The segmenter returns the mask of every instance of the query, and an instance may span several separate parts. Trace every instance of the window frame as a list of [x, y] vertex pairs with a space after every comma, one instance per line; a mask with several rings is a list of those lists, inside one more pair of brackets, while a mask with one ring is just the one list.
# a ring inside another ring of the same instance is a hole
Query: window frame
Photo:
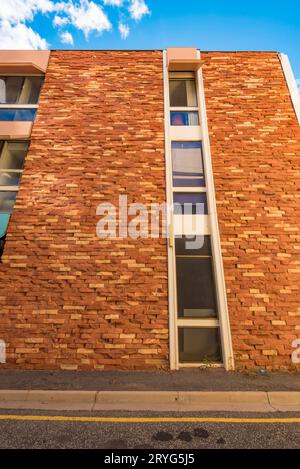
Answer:
[[8, 220], [5, 233], [0, 239], [0, 261], [3, 254], [6, 236], [10, 221], [18, 195], [19, 190], [24, 169], [26, 157], [30, 146], [30, 139], [22, 139], [18, 140], [10, 139], [5, 140], [1, 140], [3, 144], [0, 149], [1, 153], [0, 154], [0, 158], [5, 145], [5, 144], [14, 142], [18, 143], [22, 143], [22, 142], [27, 144], [27, 148], [24, 157], [24, 162], [23, 166], [21, 170], [0, 169], [0, 173], [3, 172], [11, 172], [20, 174], [19, 184], [14, 186], [10, 185], [0, 185], [0, 192], [14, 192], [16, 195], [15, 201], [11, 212], [0, 212], [0, 213], [9, 214]]
[[26, 156], [28, 152], [30, 144], [30, 140], [20, 139], [20, 140], [8, 139], [4, 140], [0, 140], [3, 144], [1, 148], [0, 149], [0, 158], [5, 145], [5, 144], [10, 143], [28, 143], [26, 153], [24, 157], [24, 164], [21, 170], [16, 169], [14, 170], [8, 168], [6, 169], [1, 169], [0, 167], [0, 173], [4, 172], [11, 173], [16, 173], [20, 174], [20, 180], [19, 184], [14, 186], [6, 185], [0, 185], [0, 191], [5, 191], [18, 192], [21, 181], [22, 174], [23, 174]]
[[[39, 99], [38, 97], [38, 102], [35, 104], [18, 104], [0, 103], [0, 109], [37, 109], [38, 107]], [[1, 75], [1, 76], [6, 77], [19, 77], [28, 78], [32, 77], [36, 78], [40, 77], [41, 78], [45, 78], [45, 74], [16, 74], [18, 73], [10, 74], [6, 73]], [[44, 79], [41, 86], [40, 93], [41, 93], [43, 87], [44, 81]]]

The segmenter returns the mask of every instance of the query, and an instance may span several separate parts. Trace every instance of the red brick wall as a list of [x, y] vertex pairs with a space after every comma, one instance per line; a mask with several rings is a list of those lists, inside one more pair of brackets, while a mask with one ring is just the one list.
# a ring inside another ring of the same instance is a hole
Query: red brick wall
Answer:
[[[168, 367], [167, 243], [162, 239], [137, 240], [101, 240], [96, 237], [96, 206], [103, 201], [117, 204], [119, 193], [127, 194], [130, 202], [161, 202], [165, 200], [162, 52], [80, 52], [60, 51], [52, 53], [17, 203], [10, 224], [0, 274], [0, 336], [8, 345], [8, 367], [44, 369], [119, 369]], [[292, 340], [300, 337], [300, 283], [299, 182], [300, 132], [278, 57], [275, 53], [202, 53], [207, 108], [229, 308], [236, 364], [238, 368], [266, 367], [272, 369], [291, 368]]]
[[33, 133], [17, 203], [10, 224], [2, 263], [0, 267], [0, 338], [8, 342], [8, 367], [44, 369], [50, 368], [75, 369], [142, 369], [168, 366], [167, 250], [165, 240], [157, 239], [103, 241], [96, 237], [96, 206], [103, 201], [118, 204], [119, 193], [127, 193], [129, 202], [149, 203], [165, 201], [165, 182], [162, 53], [157, 51], [141, 52], [57, 51], [52, 52]]
[[266, 367], [272, 369], [291, 368], [292, 339], [300, 338], [300, 233], [299, 227], [300, 213], [300, 128], [295, 115], [279, 59], [276, 53], [210, 53], [202, 53], [206, 100], [219, 218], [231, 325], [236, 365], [243, 368]]

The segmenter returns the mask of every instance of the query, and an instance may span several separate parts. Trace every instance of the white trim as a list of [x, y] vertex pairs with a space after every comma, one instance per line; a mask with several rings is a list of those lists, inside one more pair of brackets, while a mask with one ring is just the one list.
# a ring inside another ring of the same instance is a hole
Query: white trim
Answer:
[[297, 83], [289, 60], [288, 55], [280, 53], [279, 56], [284, 74], [286, 81], [290, 94], [293, 105], [299, 125], [300, 125], [300, 93], [298, 89]]
[[[226, 370], [230, 370], [234, 369], [234, 363], [230, 329], [228, 309], [221, 248], [216, 206], [213, 172], [211, 157], [209, 134], [206, 110], [206, 106], [202, 68], [196, 72], [198, 85], [197, 87], [199, 108], [199, 117], [202, 130], [203, 160], [206, 182], [208, 210], [210, 216], [212, 259], [214, 267], [216, 284], [216, 292], [219, 312], [220, 332], [223, 358], [223, 362]], [[198, 51], [198, 58], [201, 59], [200, 51]]]
[[33, 105], [23, 104], [0, 104], [0, 109], [37, 109], [38, 107], [38, 105], [37, 104]]
[[0, 184], [0, 191], [15, 192], [17, 192], [19, 190], [19, 186], [7, 186], [9, 185], [1, 186]]
[[203, 369], [212, 368], [223, 368], [224, 366], [223, 364], [218, 362], [202, 363], [191, 363], [188, 362], [184, 363], [179, 363], [178, 368], [205, 368]]
[[[169, 231], [168, 254], [168, 289], [169, 311], [169, 351], [170, 369], [173, 370], [179, 369], [177, 365], [178, 361], [177, 357], [178, 353], [177, 336], [178, 336], [176, 322], [176, 308], [175, 304], [176, 300], [176, 281], [174, 264], [173, 245], [174, 247], [173, 238], [172, 220], [168, 220]], [[163, 75], [164, 97], [164, 116], [165, 138], [165, 154], [166, 176], [166, 197], [167, 203], [170, 207], [173, 200], [170, 173], [172, 175], [172, 160], [170, 140], [170, 118], [169, 95], [169, 81], [167, 61], [167, 51], [163, 51]]]
[[197, 226], [197, 234], [206, 235], [211, 235], [210, 216], [208, 215], [191, 215], [173, 214], [173, 229], [174, 235], [195, 235], [195, 229]]
[[171, 141], [200, 141], [202, 138], [201, 126], [171, 126], [170, 124], [170, 132], [169, 132]]
[[191, 107], [186, 106], [184, 107], [180, 106], [182, 107], [170, 107], [170, 112], [198, 112], [198, 106], [194, 107], [195, 106]]
[[178, 187], [173, 187], [173, 193], [206, 193], [206, 187], [187, 187], [182, 186]]
[[177, 323], [178, 327], [185, 327], [192, 328], [190, 327], [201, 328], [218, 328], [219, 326], [219, 321], [218, 319], [210, 318], [178, 318]]

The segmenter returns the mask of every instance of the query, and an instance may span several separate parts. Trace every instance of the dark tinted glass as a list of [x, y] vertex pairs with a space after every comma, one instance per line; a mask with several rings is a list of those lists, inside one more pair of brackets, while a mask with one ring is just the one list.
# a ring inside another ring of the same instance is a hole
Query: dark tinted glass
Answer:
[[199, 235], [201, 236], [194, 236], [189, 237], [185, 236], [179, 237], [180, 236], [175, 237], [175, 249], [176, 255], [197, 256], [211, 256], [211, 245], [209, 236], [205, 236]]
[[22, 170], [27, 152], [29, 144], [28, 142], [10, 141], [0, 142], [0, 170], [6, 169], [15, 170]]
[[207, 200], [206, 193], [174, 193], [173, 197], [174, 205], [174, 214], [187, 214], [185, 215], [196, 214], [201, 215], [208, 214]]
[[0, 104], [37, 104], [41, 88], [43, 81], [43, 77], [10, 77], [0, 76]]
[[0, 213], [12, 213], [16, 198], [16, 192], [12, 191], [0, 191]]
[[177, 283], [177, 295], [178, 317], [208, 318], [217, 316], [217, 311], [215, 293], [214, 281], [211, 258], [181, 257], [176, 256]]
[[0, 171], [0, 186], [18, 186], [19, 184], [20, 179], [21, 175], [21, 172], [14, 172]]
[[186, 85], [184, 80], [171, 80], [170, 83], [170, 106], [173, 107], [183, 107], [187, 106], [187, 98]]
[[169, 81], [170, 95], [170, 107], [197, 107], [197, 102], [196, 87], [195, 80], [191, 79], [172, 79]]
[[188, 362], [202, 363], [213, 362], [221, 362], [220, 338], [219, 329], [217, 328], [183, 328], [179, 327], [179, 360], [181, 363]]
[[172, 143], [172, 160], [173, 182], [173, 187], [201, 187], [205, 186], [203, 170], [202, 148], [200, 142], [183, 142], [177, 141]]

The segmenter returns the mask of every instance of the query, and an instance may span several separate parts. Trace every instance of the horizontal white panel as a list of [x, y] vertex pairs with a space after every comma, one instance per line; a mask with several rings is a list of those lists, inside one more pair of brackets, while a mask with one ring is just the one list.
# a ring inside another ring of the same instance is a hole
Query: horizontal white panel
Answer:
[[202, 328], [209, 327], [219, 327], [219, 320], [217, 319], [194, 319], [178, 318], [177, 321], [177, 326], [180, 327], [204, 327]]
[[202, 139], [202, 135], [201, 128], [200, 126], [170, 126], [170, 140], [173, 141], [198, 141]]
[[206, 187], [173, 187], [173, 192], [176, 193], [200, 193], [207, 192], [207, 191]]

